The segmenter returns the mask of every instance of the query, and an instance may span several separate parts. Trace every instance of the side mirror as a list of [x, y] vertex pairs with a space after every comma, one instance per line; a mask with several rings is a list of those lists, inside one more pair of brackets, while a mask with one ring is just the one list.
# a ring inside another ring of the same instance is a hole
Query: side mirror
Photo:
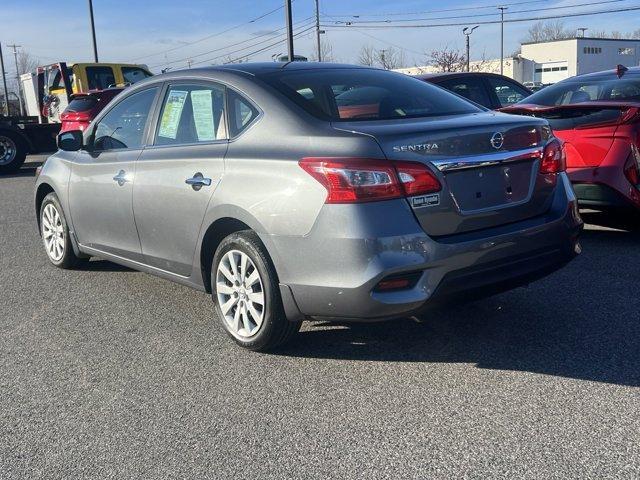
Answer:
[[83, 145], [83, 132], [79, 130], [73, 130], [60, 133], [57, 137], [57, 144], [59, 149], [66, 151], [78, 151], [82, 149]]

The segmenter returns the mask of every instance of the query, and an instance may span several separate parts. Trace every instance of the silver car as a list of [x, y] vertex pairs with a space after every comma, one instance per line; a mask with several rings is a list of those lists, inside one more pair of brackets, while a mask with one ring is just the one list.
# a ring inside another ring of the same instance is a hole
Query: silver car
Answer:
[[435, 86], [404, 75], [371, 68], [298, 62], [236, 65], [175, 72], [153, 77], [126, 89], [104, 109], [85, 132], [73, 131], [59, 135], [59, 152], [47, 159], [36, 182], [35, 207], [46, 253], [53, 264], [63, 268], [77, 267], [92, 257], [99, 257], [211, 293], [220, 322], [237, 344], [257, 351], [276, 347], [295, 335], [304, 319], [374, 320], [416, 315], [435, 303], [489, 294], [528, 283], [561, 267], [579, 252], [578, 236], [582, 223], [564, 165], [564, 151], [544, 120], [489, 112]]

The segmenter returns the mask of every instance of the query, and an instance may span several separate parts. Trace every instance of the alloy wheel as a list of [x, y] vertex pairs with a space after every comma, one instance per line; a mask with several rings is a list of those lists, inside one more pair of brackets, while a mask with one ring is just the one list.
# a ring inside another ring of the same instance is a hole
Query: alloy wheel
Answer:
[[230, 250], [223, 255], [218, 264], [216, 275], [216, 291], [218, 303], [229, 331], [235, 336], [241, 339], [246, 339], [253, 336], [259, 331], [264, 319], [265, 309], [265, 297], [262, 279], [258, 270], [247, 254], [238, 250]]
[[44, 207], [41, 221], [42, 231], [42, 235], [44, 242], [46, 251], [48, 255], [54, 262], [58, 262], [63, 258], [65, 251], [65, 247], [64, 228], [61, 216], [54, 204], [49, 203]]

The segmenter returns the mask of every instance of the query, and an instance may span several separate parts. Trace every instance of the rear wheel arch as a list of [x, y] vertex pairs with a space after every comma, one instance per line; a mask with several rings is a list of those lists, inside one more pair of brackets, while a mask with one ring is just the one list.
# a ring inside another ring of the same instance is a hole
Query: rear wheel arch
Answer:
[[253, 230], [248, 224], [236, 218], [230, 217], [222, 217], [210, 224], [203, 237], [200, 250], [200, 264], [204, 286], [207, 292], [211, 294], [211, 266], [215, 252], [222, 240], [233, 233], [245, 230]]

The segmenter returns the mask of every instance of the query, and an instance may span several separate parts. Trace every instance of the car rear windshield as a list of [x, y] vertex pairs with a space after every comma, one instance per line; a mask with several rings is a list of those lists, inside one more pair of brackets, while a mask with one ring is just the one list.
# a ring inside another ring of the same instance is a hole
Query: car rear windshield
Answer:
[[574, 104], [592, 101], [640, 101], [640, 75], [630, 75], [619, 78], [615, 77], [606, 79], [581, 79], [577, 77], [569, 81], [563, 81], [540, 90], [523, 100], [522, 103], [549, 106]]
[[283, 71], [263, 77], [265, 81], [284, 94], [310, 113], [319, 118], [332, 121], [379, 120], [461, 114], [479, 112], [483, 110], [457, 96], [435, 86], [403, 74], [371, 69], [332, 69], [320, 70], [311, 69], [291, 72]]
[[69, 112], [82, 112], [90, 110], [96, 105], [97, 101], [96, 97], [86, 96], [76, 98], [72, 99], [66, 109]]

